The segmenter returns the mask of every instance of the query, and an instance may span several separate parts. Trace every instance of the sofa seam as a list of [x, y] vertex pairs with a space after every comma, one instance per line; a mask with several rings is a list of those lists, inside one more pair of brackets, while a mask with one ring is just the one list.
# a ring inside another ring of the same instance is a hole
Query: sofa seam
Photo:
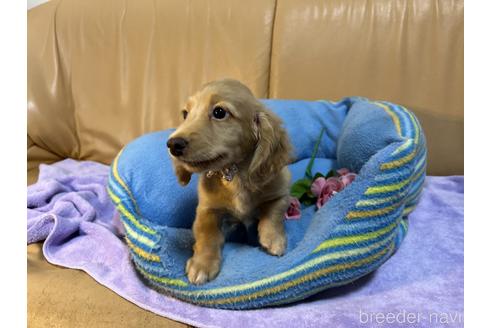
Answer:
[[69, 74], [68, 69], [64, 64], [60, 51], [57, 24], [58, 9], [63, 0], [59, 0], [56, 6], [54, 14], [54, 24], [53, 31], [55, 42], [56, 55], [59, 60], [63, 80], [64, 79], [67, 97], [70, 106], [66, 106], [71, 109], [72, 115], [72, 121], [74, 129], [74, 136], [76, 140], [75, 156], [78, 159], [80, 159], [81, 151], [81, 142], [80, 138], [79, 125], [76, 116], [75, 104], [73, 95], [72, 82], [72, 74]]
[[268, 71], [266, 96], [269, 100], [271, 96], [271, 86], [272, 64], [273, 51], [274, 41], [275, 27], [276, 19], [277, 15], [278, 3], [279, 0], [275, 0], [273, 14], [271, 31], [270, 36], [270, 49], [269, 56]]

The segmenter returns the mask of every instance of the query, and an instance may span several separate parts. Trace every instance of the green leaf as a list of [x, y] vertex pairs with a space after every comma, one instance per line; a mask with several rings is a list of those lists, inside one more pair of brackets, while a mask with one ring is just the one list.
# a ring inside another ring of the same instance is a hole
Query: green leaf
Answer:
[[316, 198], [311, 197], [306, 193], [299, 199], [302, 204], [305, 205], [310, 205], [315, 204], [316, 200]]
[[292, 185], [291, 190], [291, 195], [299, 199], [306, 193], [310, 191], [311, 183], [311, 179], [305, 178], [297, 181]]
[[333, 170], [331, 170], [327, 173], [326, 178], [332, 177], [336, 175], [336, 171], [332, 169]]
[[307, 167], [305, 172], [305, 176], [308, 178], [312, 179], [312, 172], [311, 172], [315, 157], [316, 157], [318, 150], [325, 128], [322, 128], [322, 129], [319, 136], [314, 148], [314, 149]]
[[313, 179], [313, 181], [320, 177], [324, 177], [322, 178], [326, 177], [321, 173], [319, 172], [317, 173], [316, 173]]
[[310, 191], [312, 190], [308, 190], [305, 195], [309, 196], [308, 197], [316, 199], [316, 196]]

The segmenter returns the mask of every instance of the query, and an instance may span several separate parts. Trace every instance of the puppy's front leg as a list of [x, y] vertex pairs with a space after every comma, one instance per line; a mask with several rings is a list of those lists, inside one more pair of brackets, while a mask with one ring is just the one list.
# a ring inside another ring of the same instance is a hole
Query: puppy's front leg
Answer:
[[284, 254], [287, 242], [286, 239], [284, 225], [284, 216], [289, 204], [289, 200], [288, 197], [283, 197], [278, 199], [264, 203], [259, 207], [260, 215], [258, 227], [259, 241], [269, 254], [278, 256], [282, 256]]
[[217, 211], [209, 209], [204, 209], [197, 207], [197, 213], [195, 221], [193, 225], [193, 232], [195, 240], [194, 249], [194, 255], [188, 261], [186, 267], [186, 272], [191, 283], [196, 284], [202, 284], [215, 278], [219, 271], [221, 260], [221, 249], [224, 242], [224, 238], [220, 228], [220, 217]]

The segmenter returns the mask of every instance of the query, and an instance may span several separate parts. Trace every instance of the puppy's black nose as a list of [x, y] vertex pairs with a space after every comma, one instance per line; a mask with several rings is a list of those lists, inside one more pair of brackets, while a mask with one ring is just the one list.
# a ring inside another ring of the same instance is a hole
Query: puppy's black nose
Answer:
[[168, 139], [167, 143], [167, 147], [169, 148], [172, 155], [177, 156], [182, 156], [186, 147], [188, 143], [185, 139], [177, 137], [178, 138], [172, 138]]

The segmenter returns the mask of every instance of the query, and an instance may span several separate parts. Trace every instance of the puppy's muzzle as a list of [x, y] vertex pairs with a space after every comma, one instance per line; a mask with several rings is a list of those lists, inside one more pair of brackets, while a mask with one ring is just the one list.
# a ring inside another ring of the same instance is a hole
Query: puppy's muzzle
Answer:
[[182, 138], [178, 137], [174, 138], [171, 138], [167, 140], [167, 146], [170, 150], [171, 154], [177, 157], [182, 156], [188, 144], [188, 141]]

